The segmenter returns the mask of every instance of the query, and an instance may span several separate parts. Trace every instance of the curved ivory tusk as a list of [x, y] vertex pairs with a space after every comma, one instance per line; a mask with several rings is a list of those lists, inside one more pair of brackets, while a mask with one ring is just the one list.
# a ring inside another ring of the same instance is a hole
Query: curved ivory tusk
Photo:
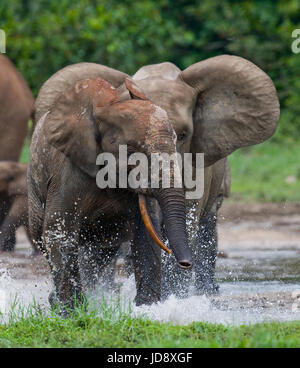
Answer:
[[139, 194], [139, 206], [142, 218], [145, 226], [150, 235], [157, 245], [162, 249], [170, 255], [171, 251], [162, 241], [158, 235], [154, 227], [150, 217], [147, 210], [146, 202], [146, 198], [143, 194]]

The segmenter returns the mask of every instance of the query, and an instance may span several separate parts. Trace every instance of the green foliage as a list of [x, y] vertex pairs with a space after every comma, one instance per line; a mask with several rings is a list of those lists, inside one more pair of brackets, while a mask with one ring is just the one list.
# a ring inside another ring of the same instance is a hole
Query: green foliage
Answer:
[[224, 53], [240, 55], [254, 62], [271, 76], [277, 88], [280, 99], [282, 116], [276, 138], [279, 142], [286, 137], [300, 137], [300, 106], [298, 102], [300, 94], [300, 54], [293, 54], [291, 50], [292, 39], [291, 34], [293, 30], [300, 27], [300, 4], [298, 0], [266, 0], [262, 1], [212, 0], [125, 0], [82, 0], [78, 1], [64, 0], [0, 0], [0, 28], [7, 32], [7, 54], [15, 63], [28, 82], [35, 95], [45, 80], [62, 67], [74, 63], [85, 61], [101, 63], [131, 74], [144, 64], [172, 61], [181, 68], [206, 58]]
[[[161, 10], [154, 1], [97, 1], [83, 0], [75, 2], [68, 0], [54, 0], [50, 2], [45, 0], [27, 1], [22, 2], [9, 0], [2, 0], [0, 6], [1, 18], [0, 25], [7, 33], [7, 53], [15, 62], [30, 84], [31, 88], [37, 92], [42, 83], [60, 68], [76, 62], [87, 61], [101, 63], [131, 73], [144, 64], [163, 60], [168, 56], [165, 49], [170, 49], [172, 41], [168, 35], [175, 33], [174, 22], [163, 19]], [[158, 55], [163, 55], [159, 59]]]

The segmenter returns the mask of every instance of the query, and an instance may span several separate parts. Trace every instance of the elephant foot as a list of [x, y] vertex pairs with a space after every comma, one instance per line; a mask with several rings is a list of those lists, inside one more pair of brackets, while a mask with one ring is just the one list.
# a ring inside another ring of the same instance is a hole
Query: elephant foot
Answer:
[[142, 298], [135, 298], [135, 300], [134, 301], [136, 306], [148, 305], [148, 306], [156, 303], [160, 301], [158, 300], [154, 301]]
[[55, 291], [51, 291], [48, 297], [48, 299], [50, 306], [52, 309], [56, 309], [58, 305], [58, 300], [56, 296], [56, 292]]
[[141, 294], [137, 293], [137, 294], [134, 301], [135, 301], [136, 306], [147, 305], [155, 304], [156, 303], [160, 302], [161, 299], [160, 296], [156, 295], [146, 294], [145, 293]]
[[74, 297], [64, 301], [57, 297], [57, 293], [55, 291], [51, 291], [49, 295], [48, 300], [50, 304], [51, 310], [58, 314], [62, 317], [65, 318], [69, 318], [74, 312], [77, 308], [81, 310], [86, 310], [87, 308], [87, 299], [82, 293], [78, 294], [74, 294]]
[[5, 241], [7, 242], [1, 242], [0, 245], [0, 250], [4, 252], [13, 252], [15, 248], [15, 243], [10, 241]]
[[2, 252], [13, 253], [14, 252], [14, 248], [6, 247], [1, 247], [0, 250]]

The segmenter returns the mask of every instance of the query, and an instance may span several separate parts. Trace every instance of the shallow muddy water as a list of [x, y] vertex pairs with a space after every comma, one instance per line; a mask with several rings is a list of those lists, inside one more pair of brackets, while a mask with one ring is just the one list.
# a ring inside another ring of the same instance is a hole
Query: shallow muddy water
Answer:
[[[131, 312], [133, 316], [145, 316], [154, 320], [183, 324], [187, 324], [196, 321], [206, 321], [225, 324], [246, 324], [270, 320], [283, 321], [300, 320], [300, 210], [285, 213], [276, 207], [270, 208], [261, 207], [244, 209], [239, 207], [233, 209], [230, 204], [225, 205], [221, 213], [219, 224], [219, 250], [225, 253], [226, 258], [218, 258], [217, 265], [217, 277], [220, 287], [219, 295], [210, 297], [193, 295], [192, 290], [189, 298], [180, 300], [172, 296], [165, 302], [150, 306], [132, 307]], [[12, 303], [16, 300], [23, 306], [31, 304], [33, 299], [44, 307], [48, 309], [48, 295], [52, 287], [47, 264], [41, 256], [31, 257], [29, 245], [21, 228], [18, 232], [18, 240], [17, 251], [12, 255], [4, 253], [0, 254], [0, 310], [5, 314], [10, 308]], [[123, 281], [120, 291], [124, 304], [133, 300], [135, 293], [135, 287], [133, 277]], [[109, 299], [115, 297], [110, 293], [105, 293]], [[96, 300], [101, 295], [96, 293], [92, 299]]]

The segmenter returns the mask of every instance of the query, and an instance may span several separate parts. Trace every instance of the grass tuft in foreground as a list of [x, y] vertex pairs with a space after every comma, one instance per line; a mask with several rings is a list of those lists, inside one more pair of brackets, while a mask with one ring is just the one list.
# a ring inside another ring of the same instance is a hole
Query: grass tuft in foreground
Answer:
[[102, 347], [119, 348], [140, 347], [144, 348], [151, 347], [155, 348], [170, 347], [174, 348], [227, 347], [253, 348], [258, 347], [300, 347], [300, 321], [281, 323], [274, 322], [245, 326], [228, 326], [197, 322], [186, 326], [173, 325], [169, 323], [162, 323], [151, 321], [145, 318], [130, 318], [130, 312], [123, 312], [120, 304], [109, 305], [103, 300], [100, 306], [87, 312], [78, 307], [68, 318], [62, 318], [55, 313], [43, 312], [38, 305], [34, 305], [27, 309], [18, 308], [14, 307], [7, 320], [0, 323], [0, 347]]

